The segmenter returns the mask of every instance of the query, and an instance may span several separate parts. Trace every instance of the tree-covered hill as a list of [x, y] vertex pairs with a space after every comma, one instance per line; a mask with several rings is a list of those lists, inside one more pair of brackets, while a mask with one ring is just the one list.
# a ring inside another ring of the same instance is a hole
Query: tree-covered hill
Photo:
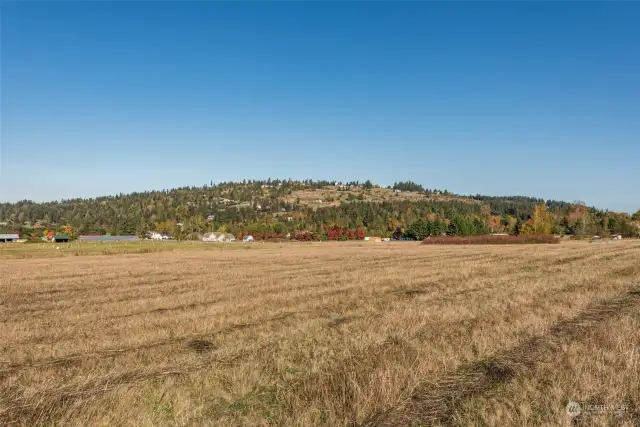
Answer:
[[49, 231], [82, 234], [94, 233], [143, 235], [152, 230], [182, 237], [210, 231], [227, 231], [237, 235], [251, 233], [269, 236], [312, 232], [321, 237], [327, 236], [327, 230], [361, 229], [372, 235], [392, 236], [399, 228], [409, 237], [420, 238], [430, 234], [480, 234], [490, 232], [516, 232], [574, 234], [598, 234], [613, 233], [628, 236], [636, 235], [640, 212], [633, 216], [602, 211], [580, 204], [526, 197], [462, 196], [451, 194], [448, 190], [429, 189], [410, 181], [397, 183], [384, 189], [370, 182], [301, 181], [268, 179], [260, 181], [226, 182], [198, 187], [186, 187], [160, 191], [141, 192], [86, 199], [74, 199], [41, 203], [27, 201], [0, 204], [0, 232], [19, 232], [25, 237], [37, 238]]

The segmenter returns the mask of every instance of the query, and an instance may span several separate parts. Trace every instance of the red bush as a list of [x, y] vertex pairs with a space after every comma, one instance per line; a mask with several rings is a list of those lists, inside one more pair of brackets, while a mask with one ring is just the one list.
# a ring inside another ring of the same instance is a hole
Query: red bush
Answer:
[[293, 237], [294, 240], [303, 241], [310, 241], [315, 240], [315, 236], [314, 233], [307, 231], [300, 231], [302, 232], [297, 232]]
[[459, 245], [484, 244], [555, 244], [560, 243], [560, 240], [552, 235], [509, 235], [507, 236], [481, 235], [475, 236], [435, 236], [424, 239], [421, 243], [424, 244], [455, 244]]
[[328, 228], [324, 228], [324, 230], [327, 236], [327, 240], [338, 240], [343, 236], [344, 232], [344, 230], [340, 227], [334, 226], [336, 227]]

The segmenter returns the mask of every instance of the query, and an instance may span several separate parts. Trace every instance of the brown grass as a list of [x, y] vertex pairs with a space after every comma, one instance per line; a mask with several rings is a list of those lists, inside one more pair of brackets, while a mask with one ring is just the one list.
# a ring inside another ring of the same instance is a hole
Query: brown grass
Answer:
[[[639, 242], [624, 241], [609, 246], [576, 242], [557, 245], [429, 246], [403, 242], [372, 246], [354, 242], [256, 245], [249, 250], [217, 250], [197, 249], [128, 255], [0, 260], [0, 425], [139, 426], [165, 425], [246, 426], [568, 425], [571, 420], [564, 411], [568, 400], [580, 402], [586, 409], [576, 421], [585, 425], [636, 425], [640, 419], [640, 390], [637, 384], [640, 348]], [[623, 406], [624, 411], [606, 411], [614, 405]]]
[[423, 239], [422, 244], [429, 244], [444, 245], [448, 244], [461, 245], [467, 245], [508, 244], [560, 244], [560, 239], [552, 235], [476, 235], [472, 236], [434, 236]]

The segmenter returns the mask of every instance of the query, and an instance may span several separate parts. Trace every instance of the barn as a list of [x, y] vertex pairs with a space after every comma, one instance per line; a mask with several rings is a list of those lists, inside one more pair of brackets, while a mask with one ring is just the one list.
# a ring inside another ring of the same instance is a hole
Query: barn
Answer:
[[13, 242], [17, 241], [20, 237], [19, 238], [19, 234], [0, 234], [0, 243]]

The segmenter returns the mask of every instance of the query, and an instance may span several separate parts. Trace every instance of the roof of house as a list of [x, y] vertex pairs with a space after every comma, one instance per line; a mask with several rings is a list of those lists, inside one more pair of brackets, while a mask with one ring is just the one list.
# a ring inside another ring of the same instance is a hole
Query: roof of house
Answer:
[[95, 235], [82, 235], [78, 236], [78, 240], [83, 241], [107, 242], [122, 241], [138, 241], [139, 237], [134, 235], [122, 236], [117, 236]]
[[0, 234], [0, 239], [19, 239], [19, 234]]

